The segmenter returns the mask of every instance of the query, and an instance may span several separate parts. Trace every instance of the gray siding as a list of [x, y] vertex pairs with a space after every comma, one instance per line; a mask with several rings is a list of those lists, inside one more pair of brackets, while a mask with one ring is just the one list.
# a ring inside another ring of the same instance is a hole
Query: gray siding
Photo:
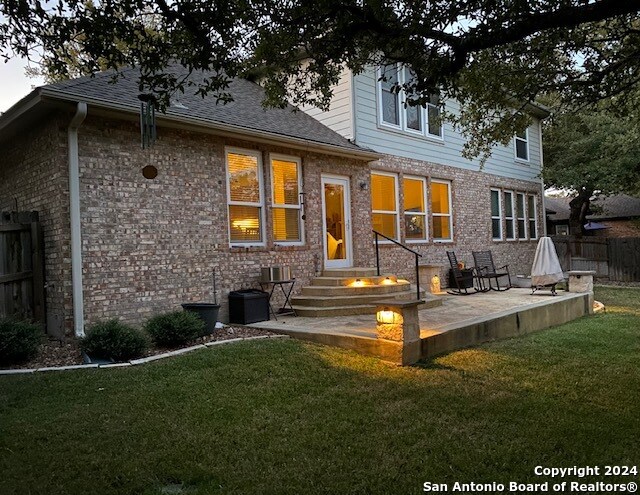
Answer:
[[[430, 139], [425, 137], [413, 136], [399, 130], [389, 129], [379, 125], [377, 117], [376, 81], [375, 72], [371, 70], [353, 77], [355, 100], [355, 126], [356, 144], [383, 153], [476, 171], [480, 170], [480, 163], [477, 159], [472, 161], [463, 158], [461, 153], [465, 141], [462, 135], [454, 130], [450, 123], [445, 123], [443, 132], [444, 140]], [[511, 178], [538, 182], [540, 170], [540, 145], [539, 124], [536, 119], [529, 129], [529, 163], [516, 161], [513, 141], [507, 146], [498, 145], [484, 166], [483, 171], [488, 173]], [[447, 108], [455, 112], [459, 109], [457, 102], [447, 101]], [[334, 127], [335, 131], [342, 132]]]
[[345, 69], [342, 73], [339, 84], [335, 87], [329, 110], [324, 112], [314, 107], [306, 106], [301, 108], [304, 112], [313, 117], [325, 125], [348, 139], [354, 139], [354, 133], [353, 109], [352, 96], [352, 86], [353, 78], [350, 70]]

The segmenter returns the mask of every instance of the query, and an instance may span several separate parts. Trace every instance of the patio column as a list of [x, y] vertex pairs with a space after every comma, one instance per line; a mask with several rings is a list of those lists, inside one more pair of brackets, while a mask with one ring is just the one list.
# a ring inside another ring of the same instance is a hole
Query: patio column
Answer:
[[376, 330], [377, 338], [397, 342], [401, 345], [401, 356], [398, 364], [406, 365], [416, 363], [421, 357], [421, 351], [420, 328], [418, 310], [418, 306], [424, 301], [418, 300], [409, 301], [393, 300], [388, 300], [384, 301], [378, 301], [376, 309]]
[[589, 303], [588, 313], [593, 314], [593, 304], [594, 300], [593, 291], [593, 279], [596, 272], [594, 271], [569, 271], [568, 291], [574, 293], [589, 293]]

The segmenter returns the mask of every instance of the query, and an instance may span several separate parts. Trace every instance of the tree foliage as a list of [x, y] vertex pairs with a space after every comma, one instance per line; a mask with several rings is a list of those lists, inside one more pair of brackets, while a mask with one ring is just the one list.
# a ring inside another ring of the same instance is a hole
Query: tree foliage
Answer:
[[529, 124], [525, 113], [516, 111], [541, 94], [555, 92], [571, 105], [589, 103], [614, 95], [622, 95], [640, 80], [639, 0], [535, 0], [470, 0], [462, 2], [448, 0], [228, 0], [217, 2], [206, 0], [112, 0], [94, 4], [71, 0], [43, 3], [37, 0], [1, 0], [0, 56], [44, 54], [48, 72], [57, 77], [71, 75], [69, 60], [80, 60], [70, 66], [83, 73], [129, 65], [141, 66], [140, 87], [157, 93], [165, 104], [171, 92], [183, 90], [191, 83], [184, 74], [168, 74], [162, 70], [174, 61], [191, 70], [213, 71], [195, 90], [203, 94], [212, 92], [224, 101], [230, 97], [226, 91], [230, 76], [259, 74], [264, 80], [268, 105], [282, 105], [287, 101], [326, 108], [343, 66], [358, 73], [370, 65], [389, 60], [409, 65], [417, 77], [403, 88], [409, 96], [409, 105], [424, 104], [435, 91], [461, 102], [461, 113], [443, 112], [443, 117], [457, 125], [471, 138], [465, 152], [469, 157], [488, 152], [492, 144], [509, 141], [515, 131]]
[[556, 113], [548, 123], [545, 130], [544, 153], [545, 158], [544, 179], [547, 186], [570, 189], [577, 194], [570, 204], [571, 208], [570, 227], [572, 233], [580, 234], [588, 213], [591, 198], [599, 194], [606, 195], [623, 193], [640, 194], [640, 85], [627, 94], [622, 102], [615, 98], [604, 100], [595, 105], [574, 111], [567, 110]]

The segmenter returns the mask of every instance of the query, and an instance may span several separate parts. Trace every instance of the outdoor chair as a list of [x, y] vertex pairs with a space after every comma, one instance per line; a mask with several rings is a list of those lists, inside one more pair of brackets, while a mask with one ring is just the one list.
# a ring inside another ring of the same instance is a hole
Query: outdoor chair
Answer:
[[[488, 251], [476, 251], [472, 252], [477, 276], [482, 280], [488, 280], [488, 286], [487, 290], [505, 291], [511, 288], [511, 280], [508, 265], [501, 266], [497, 270], [492, 257], [492, 253], [489, 249]], [[500, 281], [502, 277], [507, 277], [506, 287], [501, 288]], [[491, 280], [495, 280], [495, 287], [494, 287]]]
[[[454, 295], [469, 295], [478, 292], [483, 292], [486, 290], [477, 276], [475, 269], [462, 270], [459, 266], [455, 252], [447, 251], [446, 253], [449, 260], [452, 276], [450, 279], [453, 284], [450, 283], [448, 293]], [[469, 292], [469, 289], [473, 289], [473, 292]]]

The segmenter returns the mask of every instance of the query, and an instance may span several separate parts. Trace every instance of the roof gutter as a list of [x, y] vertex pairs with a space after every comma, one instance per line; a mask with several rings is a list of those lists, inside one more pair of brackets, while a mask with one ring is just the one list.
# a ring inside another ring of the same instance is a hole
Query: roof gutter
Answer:
[[80, 207], [79, 172], [78, 141], [78, 130], [87, 116], [87, 103], [78, 101], [75, 114], [69, 124], [68, 133], [68, 154], [70, 210], [72, 287], [74, 333], [76, 337], [84, 337], [84, 310], [83, 295], [81, 230]]
[[[297, 149], [308, 151], [328, 154], [361, 160], [370, 161], [379, 159], [382, 155], [369, 150], [352, 150], [327, 143], [311, 142], [302, 138], [297, 138], [248, 128], [231, 124], [211, 122], [203, 119], [172, 114], [157, 114], [158, 121], [165, 121], [179, 124], [190, 128], [194, 127], [221, 135], [238, 138], [250, 138], [254, 141], [268, 143], [276, 142]], [[83, 97], [84, 102], [95, 107], [138, 115], [139, 108], [114, 102]], [[58, 100], [69, 101], [75, 101], [71, 95], [48, 88], [42, 88], [42, 96]]]

